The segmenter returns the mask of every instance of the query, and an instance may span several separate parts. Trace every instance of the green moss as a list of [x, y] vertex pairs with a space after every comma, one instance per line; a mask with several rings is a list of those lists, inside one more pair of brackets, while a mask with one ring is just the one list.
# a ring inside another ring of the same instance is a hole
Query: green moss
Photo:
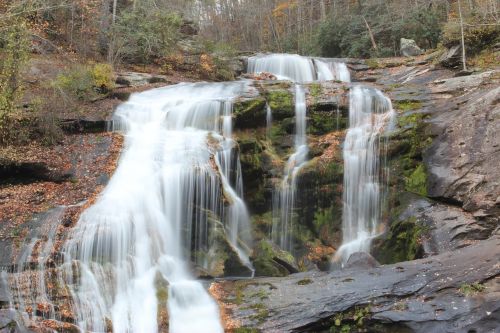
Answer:
[[427, 196], [427, 175], [424, 164], [420, 163], [414, 170], [409, 177], [405, 178], [405, 184], [406, 184], [405, 188], [407, 191], [415, 193], [423, 196]]
[[427, 231], [428, 228], [419, 223], [415, 217], [410, 217], [408, 219], [397, 221], [391, 225], [390, 230], [383, 241], [376, 246], [373, 252], [375, 258], [382, 264], [389, 264], [417, 259], [421, 257], [422, 250], [421, 238]]
[[238, 328], [234, 328], [232, 332], [235, 333], [259, 333], [260, 331], [260, 330], [252, 328], [242, 327]]
[[322, 92], [322, 88], [321, 84], [317, 83], [314, 83], [309, 86], [309, 94], [316, 100], [320, 95], [321, 97]]
[[394, 102], [394, 106], [396, 109], [404, 112], [413, 110], [417, 110], [422, 108], [422, 103], [418, 101], [406, 100], [402, 100], [404, 101], [396, 101]]
[[341, 114], [337, 115], [335, 111], [312, 111], [308, 113], [308, 119], [307, 130], [308, 134], [317, 135], [323, 135], [335, 131], [339, 129], [345, 129], [348, 123], [348, 119]]
[[261, 301], [269, 298], [268, 293], [263, 290], [259, 290], [259, 291], [253, 293], [248, 296], [250, 298], [257, 298], [261, 300]]
[[484, 286], [485, 285], [478, 282], [470, 284], [462, 284], [459, 289], [459, 290], [462, 294], [466, 296], [470, 296], [484, 291], [487, 288]]
[[156, 296], [158, 300], [159, 303], [166, 303], [168, 299], [168, 287], [161, 287], [157, 288]]
[[269, 318], [269, 311], [265, 306], [263, 303], [257, 303], [249, 306], [246, 308], [256, 310], [256, 312], [254, 315], [250, 316], [250, 318], [256, 320], [260, 323], [262, 323], [268, 316]]
[[297, 282], [297, 284], [302, 286], [304, 285], [308, 285], [314, 282], [311, 279], [307, 278], [305, 279], [303, 279]]
[[256, 276], [274, 276], [281, 277], [286, 276], [289, 274], [288, 270], [276, 261], [273, 259], [276, 258], [293, 266], [295, 263], [295, 258], [289, 253], [280, 249], [276, 248], [273, 244], [266, 240], [261, 240], [256, 246], [254, 250], [255, 258], [253, 262], [254, 267]]
[[268, 91], [264, 94], [272, 111], [273, 119], [280, 120], [285, 118], [294, 116], [294, 98], [292, 93], [287, 90], [275, 90], [271, 91]]
[[383, 67], [379, 62], [377, 59], [371, 58], [373, 59], [367, 59], [365, 60], [365, 64], [372, 69], [374, 69], [383, 68]]
[[332, 222], [336, 220], [335, 211], [336, 209], [333, 207], [329, 207], [325, 209], [319, 209], [315, 212], [314, 216], [314, 220], [313, 222], [315, 230], [318, 234], [325, 226], [329, 226]]
[[266, 112], [265, 108], [266, 102], [265, 98], [260, 97], [256, 97], [258, 98], [240, 100], [236, 101], [233, 106], [233, 115], [235, 119], [235, 127], [240, 128], [253, 128], [261, 126], [265, 126]]
[[367, 321], [371, 316], [371, 309], [370, 304], [366, 306], [356, 306], [352, 309], [342, 312], [336, 314], [330, 318], [331, 325], [329, 332], [334, 333], [338, 333], [359, 332], [361, 328], [364, 332], [367, 327]]

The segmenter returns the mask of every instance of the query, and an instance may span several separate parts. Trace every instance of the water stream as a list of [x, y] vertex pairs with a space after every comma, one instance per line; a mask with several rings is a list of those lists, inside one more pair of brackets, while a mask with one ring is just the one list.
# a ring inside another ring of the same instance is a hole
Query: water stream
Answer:
[[[43, 311], [37, 310], [44, 318], [60, 320], [61, 316], [52, 309], [59, 301], [50, 297], [45, 290], [57, 284], [65, 289], [69, 297], [64, 305], [58, 304], [60, 314], [63, 307], [75, 316], [74, 321], [83, 331], [104, 332], [112, 328], [113, 332], [158, 332], [158, 308], [168, 307], [170, 333], [206, 332], [211, 333], [223, 332], [217, 305], [200, 282], [195, 280], [190, 270], [189, 259], [199, 266], [208, 269], [212, 263], [210, 254], [216, 240], [226, 239], [252, 277], [253, 270], [249, 258], [251, 239], [248, 213], [242, 197], [243, 189], [240, 164], [236, 142], [232, 138], [232, 100], [248, 87], [244, 81], [231, 83], [209, 84], [182, 84], [135, 94], [118, 108], [114, 116], [114, 130], [123, 132], [125, 139], [124, 149], [116, 171], [97, 201], [83, 213], [60, 250], [62, 263], [54, 270], [47, 267], [46, 262], [52, 249], [55, 231], [60, 224], [64, 208], [57, 208], [50, 216], [51, 223], [44, 223], [49, 229], [43, 240], [33, 236], [20, 258], [13, 289], [24, 292], [16, 296], [16, 302], [22, 312], [33, 312], [33, 307], [48, 306]], [[36, 253], [38, 256], [38, 271], [25, 270]], [[159, 292], [168, 293], [168, 302], [158, 297]]]
[[[306, 164], [308, 157], [308, 147], [306, 131], [307, 119], [306, 93], [304, 88], [301, 84], [321, 81], [336, 80], [350, 83], [350, 74], [345, 64], [341, 63], [289, 54], [273, 54], [269, 55], [261, 55], [248, 58], [248, 73], [260, 73], [264, 72], [273, 74], [280, 80], [289, 80], [295, 83], [294, 93], [295, 97], [295, 127], [293, 151], [287, 160], [279, 187], [273, 192], [273, 221], [271, 233], [271, 239], [283, 249], [293, 252], [293, 245], [292, 238], [295, 215], [295, 207], [297, 187], [297, 176], [302, 167]], [[268, 133], [271, 126], [272, 116], [272, 111], [268, 106], [267, 123]]]
[[378, 90], [357, 85], [351, 88], [350, 97], [349, 128], [347, 132], [343, 150], [344, 164], [344, 172], [343, 213], [342, 221], [343, 241], [342, 245], [337, 251], [335, 260], [346, 261], [353, 252], [369, 252], [372, 239], [379, 234], [380, 219], [383, 196], [383, 187], [386, 181], [385, 172], [385, 165], [381, 165], [381, 149], [384, 143], [380, 138], [383, 133], [392, 130], [395, 114], [392, 108], [391, 101]]

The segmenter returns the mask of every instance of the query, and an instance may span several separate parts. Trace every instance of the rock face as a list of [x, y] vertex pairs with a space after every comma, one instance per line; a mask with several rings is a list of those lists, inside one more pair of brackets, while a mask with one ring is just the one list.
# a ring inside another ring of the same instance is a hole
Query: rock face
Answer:
[[[220, 300], [232, 308], [232, 317], [240, 323], [240, 327], [254, 328], [263, 332], [339, 332], [342, 326], [378, 332], [443, 333], [494, 332], [500, 319], [500, 288], [495, 278], [500, 274], [500, 267], [497, 262], [500, 240], [495, 238], [472, 246], [430, 258], [375, 268], [355, 268], [329, 273], [303, 273], [283, 278], [254, 279], [251, 284], [240, 283], [232, 290], [231, 282], [221, 282], [224, 289], [233, 291]], [[231, 303], [236, 298], [235, 291], [244, 306], [238, 307]]]
[[[490, 229], [495, 229], [500, 215], [499, 199], [500, 195], [500, 171], [498, 167], [500, 163], [500, 124], [498, 120], [500, 116], [500, 93], [498, 72], [486, 72], [481, 74], [450, 79], [437, 82], [433, 88], [441, 93], [457, 93], [461, 96], [454, 100], [441, 103], [431, 123], [431, 131], [438, 133], [425, 155], [425, 160], [428, 170], [428, 192], [430, 197], [460, 205], [465, 210], [472, 213], [474, 217], [488, 224]], [[444, 108], [450, 110], [445, 113], [440, 112]], [[451, 111], [451, 104], [456, 105]]]
[[[333, 253], [333, 244], [339, 243], [342, 182], [342, 161], [340, 144], [347, 124], [347, 112], [349, 100], [349, 85], [337, 82], [323, 82], [304, 85], [307, 92], [307, 127], [309, 146], [309, 156], [307, 164], [302, 168], [298, 176], [298, 188], [295, 207], [297, 219], [293, 231], [293, 242], [296, 247], [295, 256], [299, 259], [307, 257], [306, 267], [313, 262], [323, 268], [328, 268], [328, 256]], [[244, 197], [254, 218], [253, 224], [257, 243], [261, 246], [270, 233], [272, 222], [272, 203], [273, 193], [282, 180], [284, 166], [289, 156], [293, 142], [295, 127], [295, 116], [293, 88], [292, 83], [287, 81], [260, 80], [253, 83], [255, 89], [236, 101], [233, 110], [234, 123], [236, 128], [234, 135], [239, 145], [245, 193]], [[259, 262], [256, 274], [281, 276], [291, 273], [293, 269], [276, 260], [261, 260], [257, 252], [267, 253], [256, 248], [255, 260]], [[269, 106], [273, 121], [267, 123], [267, 106]], [[311, 260], [307, 253], [318, 251]]]
[[[381, 236], [373, 241], [372, 258], [363, 254], [356, 254], [346, 269], [328, 274], [314, 271], [277, 278], [261, 278], [249, 281], [219, 282], [219, 286], [229, 292], [219, 300], [233, 310], [231, 316], [242, 329], [253, 329], [258, 332], [342, 332], [346, 330], [377, 332], [495, 332], [500, 318], [500, 289], [497, 281], [500, 269], [495, 258], [500, 255], [498, 229], [500, 186], [498, 139], [499, 72], [495, 70], [459, 77], [447, 69], [428, 65], [433, 58], [429, 56], [422, 60], [382, 62], [377, 66], [350, 65], [358, 81], [368, 81], [388, 94], [398, 115], [395, 131], [387, 137], [387, 155], [390, 176], [386, 210], [384, 216], [385, 230], [381, 230]], [[328, 170], [334, 170], [335, 150], [324, 147], [327, 135], [319, 136], [317, 142], [312, 134], [309, 138], [311, 155], [308, 164], [301, 171], [298, 204], [314, 208], [312, 218], [307, 208], [299, 213], [309, 218], [301, 224], [324, 244], [338, 244], [340, 240], [322, 236], [339, 234], [341, 201], [334, 205], [334, 192], [342, 193], [342, 169], [338, 170], [337, 178], [329, 176], [321, 166], [321, 157], [329, 151]], [[343, 118], [343, 101], [329, 94], [336, 89], [324, 84], [319, 87], [308, 86], [308, 123], [314, 132], [313, 112], [338, 107]], [[326, 206], [313, 206], [322, 202], [319, 188], [324, 190], [330, 200]], [[330, 253], [324, 266], [314, 261], [317, 267], [329, 267]]]
[[418, 46], [414, 40], [410, 39], [401, 38], [400, 43], [400, 50], [402, 55], [406, 57], [411, 57], [421, 55], [423, 52]]

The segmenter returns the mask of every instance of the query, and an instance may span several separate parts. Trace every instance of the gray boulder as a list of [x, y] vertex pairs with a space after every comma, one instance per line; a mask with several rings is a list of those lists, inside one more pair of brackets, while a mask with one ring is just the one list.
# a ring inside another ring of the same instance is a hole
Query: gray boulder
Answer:
[[376, 259], [372, 257], [369, 253], [365, 252], [355, 252], [348, 258], [347, 262], [344, 267], [345, 268], [360, 268], [365, 269], [374, 268], [380, 266]]
[[418, 46], [414, 40], [410, 39], [401, 38], [400, 42], [400, 46], [401, 54], [404, 56], [409, 57], [421, 55], [423, 53], [422, 49]]

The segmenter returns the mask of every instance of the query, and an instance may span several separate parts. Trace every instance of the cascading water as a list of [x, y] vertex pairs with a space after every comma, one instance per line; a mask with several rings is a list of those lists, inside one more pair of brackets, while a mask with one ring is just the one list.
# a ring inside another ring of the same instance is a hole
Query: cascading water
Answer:
[[299, 85], [295, 85], [295, 106], [296, 128], [294, 144], [294, 152], [289, 158], [286, 164], [282, 181], [278, 192], [274, 194], [272, 239], [284, 249], [292, 251], [292, 240], [291, 236], [296, 192], [297, 174], [307, 161], [308, 149], [306, 131], [306, 96], [304, 88]]
[[369, 252], [371, 240], [380, 232], [378, 231], [382, 202], [382, 189], [384, 178], [384, 168], [380, 163], [381, 134], [392, 129], [395, 115], [390, 100], [376, 89], [359, 86], [355, 86], [351, 89], [350, 98], [349, 127], [346, 136], [343, 153], [344, 157], [343, 232], [343, 244], [337, 252], [334, 261], [341, 260], [345, 262], [353, 252]]
[[[265, 72], [273, 74], [280, 80], [290, 80], [296, 83], [295, 88], [295, 118], [296, 125], [294, 143], [294, 150], [287, 161], [281, 183], [273, 194], [273, 222], [271, 236], [274, 242], [287, 251], [292, 251], [292, 236], [297, 184], [297, 175], [307, 160], [308, 150], [306, 131], [306, 93], [301, 83], [335, 80], [350, 82], [350, 75], [346, 65], [342, 63], [331, 62], [325, 59], [317, 59], [287, 54], [272, 54], [252, 57], [248, 58], [248, 73], [260, 73]], [[267, 119], [268, 133], [270, 127], [271, 111], [268, 106], [267, 113]]]
[[248, 58], [248, 64], [247, 73], [260, 73], [265, 72], [273, 74], [280, 80], [290, 80], [297, 83], [303, 83], [319, 81], [337, 80], [344, 82], [350, 82], [350, 74], [345, 63], [337, 62], [327, 59], [317, 59], [290, 54], [272, 54], [268, 55], [261, 55]]
[[318, 81], [326, 81], [335, 80], [343, 82], [351, 82], [350, 73], [345, 63], [339, 62], [334, 62], [323, 60], [314, 59], [314, 62], [317, 68], [318, 77]]
[[[193, 279], [189, 271], [188, 262], [191, 256], [202, 266], [210, 265], [209, 258], [196, 256], [208, 253], [212, 245], [211, 233], [216, 232], [221, 226], [235, 252], [239, 255], [242, 263], [252, 270], [248, 255], [251, 241], [248, 214], [241, 196], [242, 190], [241, 169], [235, 143], [232, 139], [232, 101], [247, 85], [242, 82], [219, 84], [182, 84], [133, 95], [129, 101], [118, 108], [114, 117], [114, 128], [125, 133], [125, 147], [117, 169], [109, 183], [94, 205], [85, 210], [61, 249], [62, 262], [51, 276], [41, 267], [36, 284], [31, 283], [28, 290], [56, 283], [64, 288], [70, 296], [66, 308], [75, 315], [74, 321], [83, 331], [106, 332], [112, 328], [113, 332], [158, 332], [159, 285], [168, 285], [169, 331], [175, 333], [222, 332], [217, 305], [211, 298], [201, 283]], [[39, 292], [46, 304], [57, 301], [43, 292]], [[43, 314], [45, 318], [55, 318], [54, 310]], [[27, 302], [36, 307], [41, 296]], [[53, 247], [47, 242], [43, 251], [45, 258], [49, 257], [45, 250]], [[22, 290], [21, 282], [16, 280], [17, 290]], [[31, 256], [33, 245], [27, 253]]]

